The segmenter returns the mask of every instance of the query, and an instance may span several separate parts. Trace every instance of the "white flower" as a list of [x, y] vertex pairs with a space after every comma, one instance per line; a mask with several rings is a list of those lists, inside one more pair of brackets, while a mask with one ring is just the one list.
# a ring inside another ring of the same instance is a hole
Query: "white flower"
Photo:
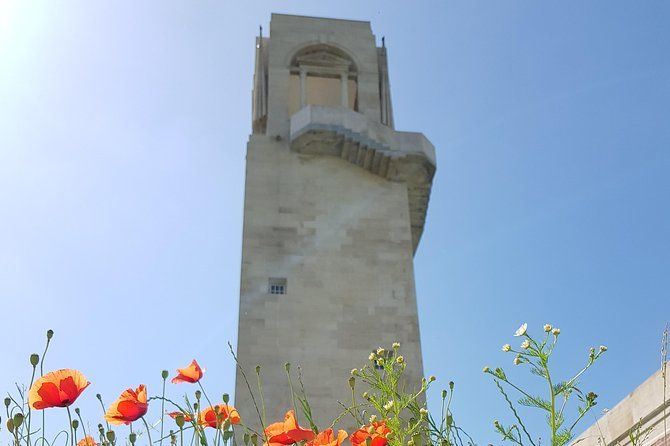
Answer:
[[521, 355], [517, 355], [514, 360], [514, 364], [517, 365], [521, 364], [522, 360], [520, 356]]
[[511, 350], [511, 346], [510, 344], [506, 344], [502, 346], [502, 351], [505, 352], [509, 352]]
[[394, 404], [393, 400], [389, 400], [383, 407], [384, 409], [388, 411], [392, 408]]
[[562, 331], [558, 328], [554, 328], [552, 331], [552, 333], [554, 336], [558, 336], [561, 332]]
[[369, 419], [369, 423], [371, 424], [375, 422], [377, 418], [377, 416], [373, 414], [374, 415], [371, 415]]
[[371, 361], [373, 361], [375, 358], [375, 353], [373, 352], [369, 355], [368, 359]]
[[528, 349], [530, 346], [530, 341], [527, 339], [521, 343], [521, 348], [524, 349]]
[[358, 373], [358, 369], [355, 368], [351, 370], [351, 375], [354, 376]]
[[392, 345], [393, 348], [396, 349], [400, 348], [400, 343], [396, 342], [395, 341]]
[[552, 325], [550, 324], [545, 324], [544, 327], [543, 326], [545, 332], [550, 332], [552, 329]]
[[607, 351], [607, 347], [603, 345], [602, 344], [599, 348], [600, 352], [604, 352]]
[[486, 373], [490, 372], [490, 368], [488, 366], [484, 366], [486, 367], [483, 367], [483, 372]]
[[404, 357], [401, 355], [396, 358], [396, 362], [399, 364], [403, 364], [404, 362]]
[[527, 323], [523, 323], [516, 331], [514, 335], [515, 336], [517, 337], [525, 335], [527, 331]]
[[425, 408], [421, 408], [419, 412], [420, 412], [421, 415], [426, 415], [428, 414], [428, 410]]
[[381, 356], [384, 355], [385, 351], [386, 350], [380, 347], [376, 350], [377, 355]]

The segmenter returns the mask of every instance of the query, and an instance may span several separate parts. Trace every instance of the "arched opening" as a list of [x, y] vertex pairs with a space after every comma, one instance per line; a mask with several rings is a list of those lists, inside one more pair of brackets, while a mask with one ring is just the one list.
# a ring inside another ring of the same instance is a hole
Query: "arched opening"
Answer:
[[344, 107], [354, 110], [358, 110], [357, 72], [355, 64], [351, 58], [342, 51], [334, 47], [326, 45], [313, 45], [299, 51], [294, 57], [290, 64], [289, 99], [289, 114], [292, 115], [306, 105], [318, 105], [334, 107]]

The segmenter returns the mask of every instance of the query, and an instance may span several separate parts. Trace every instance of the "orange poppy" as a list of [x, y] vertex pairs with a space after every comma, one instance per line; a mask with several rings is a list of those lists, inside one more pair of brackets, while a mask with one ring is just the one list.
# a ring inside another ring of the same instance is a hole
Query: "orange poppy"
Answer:
[[67, 407], [73, 403], [90, 383], [86, 379], [81, 372], [71, 369], [60, 369], [46, 374], [37, 380], [32, 386], [29, 391], [29, 406], [37, 410], [55, 407]]
[[351, 435], [350, 440], [353, 446], [365, 446], [367, 438], [371, 438], [371, 442], [370, 446], [387, 446], [388, 442], [387, 437], [392, 431], [386, 426], [385, 420], [382, 421], [374, 422], [369, 425], [363, 427]]
[[[199, 419], [199, 424], [214, 428], [221, 427], [226, 420], [229, 420], [231, 424], [236, 424], [240, 423], [241, 419], [237, 410], [232, 406], [226, 404], [222, 404], [209, 407], [200, 412]], [[218, 423], [217, 422], [217, 411], [219, 416]]]
[[186, 422], [190, 422], [194, 420], [193, 419], [191, 415], [187, 413], [184, 413], [177, 411], [173, 412], [169, 412], [168, 415], [174, 419], [175, 419], [180, 415], [184, 417], [184, 421]]
[[179, 383], [183, 382], [194, 383], [198, 382], [202, 378], [204, 371], [199, 365], [194, 358], [191, 363], [185, 368], [177, 369], [177, 375], [170, 381], [173, 383]]
[[128, 424], [144, 416], [148, 409], [146, 386], [142, 384], [135, 390], [130, 388], [124, 391], [118, 399], [110, 406], [105, 415], [105, 419], [109, 422], [116, 425], [123, 424]]
[[100, 446], [95, 441], [93, 437], [91, 436], [85, 436], [85, 437], [77, 442], [77, 446]]
[[329, 428], [316, 435], [314, 439], [306, 444], [306, 446], [340, 446], [348, 436], [347, 432], [343, 430], [339, 430], [336, 437], [334, 434], [332, 429]]
[[316, 436], [312, 430], [302, 428], [298, 424], [293, 410], [289, 410], [285, 415], [284, 421], [275, 423], [272, 424], [265, 429], [265, 434], [268, 439], [269, 446], [282, 445], [289, 445], [300, 441], [311, 440]]

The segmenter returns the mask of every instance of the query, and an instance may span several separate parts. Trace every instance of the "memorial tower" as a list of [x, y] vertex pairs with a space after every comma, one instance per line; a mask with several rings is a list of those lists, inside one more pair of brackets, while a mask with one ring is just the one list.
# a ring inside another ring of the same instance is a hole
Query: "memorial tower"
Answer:
[[[435, 147], [420, 133], [395, 131], [385, 45], [378, 47], [369, 22], [272, 14], [269, 37], [257, 37], [253, 98], [253, 132], [247, 145], [242, 264], [237, 355], [254, 385], [254, 366], [261, 365], [268, 423], [283, 419], [284, 412], [292, 406], [284, 368], [286, 362], [302, 366], [303, 378], [317, 424], [324, 428], [342, 411], [337, 401], [349, 402], [350, 392], [347, 381], [351, 368], [362, 366], [373, 349], [400, 341], [411, 381], [418, 383], [423, 375], [413, 268], [413, 257], [422, 235], [435, 165]], [[252, 426], [255, 412], [246, 386], [238, 370], [234, 404]]]

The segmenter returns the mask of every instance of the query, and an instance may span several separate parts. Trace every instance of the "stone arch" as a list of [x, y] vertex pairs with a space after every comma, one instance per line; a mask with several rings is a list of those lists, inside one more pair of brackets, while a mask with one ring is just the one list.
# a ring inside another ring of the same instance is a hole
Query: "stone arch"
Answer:
[[320, 43], [307, 43], [292, 51], [287, 63], [290, 74], [289, 97], [289, 111], [291, 115], [307, 105], [313, 105], [349, 108], [353, 110], [358, 110], [358, 65], [349, 52], [335, 45]]

